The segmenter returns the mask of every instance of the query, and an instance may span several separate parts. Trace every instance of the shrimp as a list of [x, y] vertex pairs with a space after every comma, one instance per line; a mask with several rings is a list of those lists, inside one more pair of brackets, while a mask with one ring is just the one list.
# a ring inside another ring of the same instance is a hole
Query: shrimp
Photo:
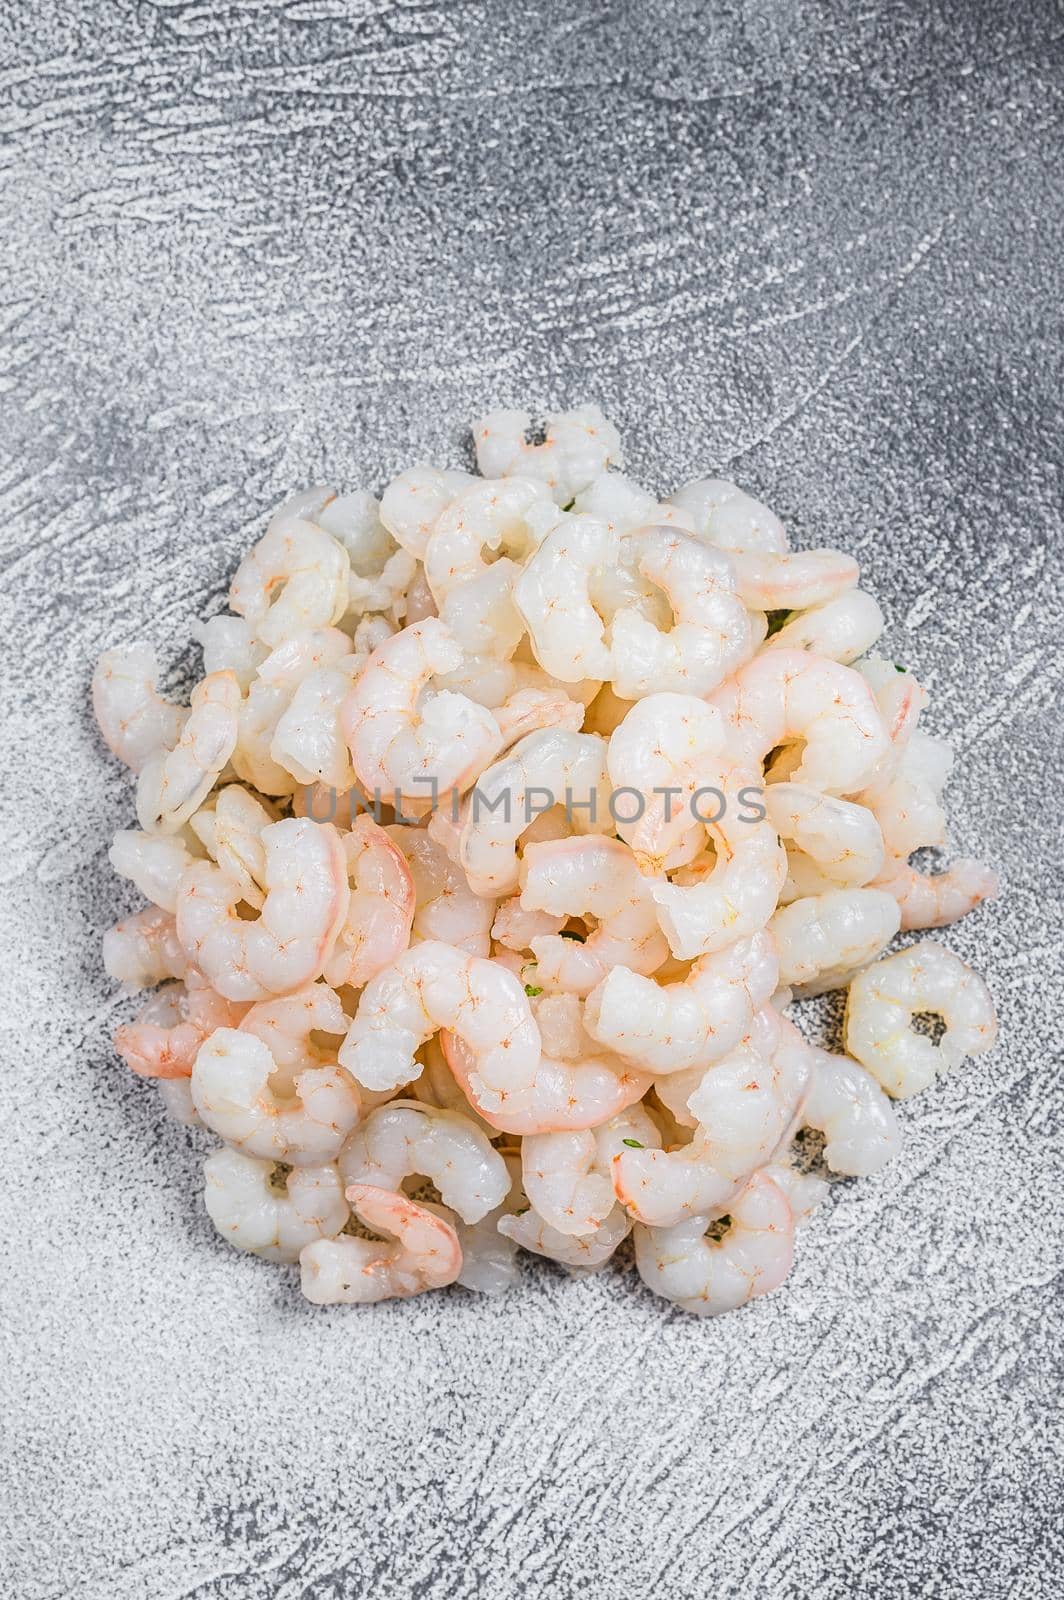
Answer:
[[415, 899], [410, 937], [413, 944], [429, 941], [439, 941], [469, 955], [486, 958], [490, 955], [492, 922], [495, 914], [495, 901], [475, 894], [469, 887], [464, 873], [428, 831], [395, 824], [386, 830], [389, 838], [403, 854], [411, 877]]
[[345, 1226], [349, 1213], [338, 1171], [333, 1164], [295, 1168], [282, 1179], [276, 1178], [276, 1162], [254, 1158], [228, 1146], [209, 1155], [204, 1164], [206, 1209], [217, 1231], [233, 1246], [275, 1262], [295, 1262], [302, 1250], [313, 1242], [333, 1237]]
[[[956, 1068], [966, 1056], [977, 1056], [989, 1050], [997, 1038], [997, 1020], [987, 985], [954, 954], [932, 940], [925, 940], [882, 960], [859, 973], [850, 986], [846, 1016], [846, 1050], [895, 1098], [907, 1098], [932, 1084], [938, 1071], [946, 1072]], [[946, 1028], [938, 1044], [911, 1029], [912, 1018], [926, 1012], [941, 1016]]]
[[792, 1265], [794, 1218], [781, 1187], [761, 1172], [751, 1178], [738, 1198], [729, 1202], [729, 1225], [723, 1237], [713, 1242], [706, 1238], [707, 1216], [692, 1217], [668, 1228], [634, 1228], [637, 1270], [647, 1287], [697, 1316], [717, 1315], [737, 1307], [780, 1286]]
[[781, 554], [730, 552], [729, 557], [734, 569], [737, 593], [749, 608], [761, 611], [784, 609], [803, 610], [833, 601], [855, 587], [860, 575], [859, 565], [853, 558], [833, 549], [822, 549]]
[[815, 1070], [811, 1049], [796, 1028], [770, 1005], [759, 1014], [739, 1047], [704, 1073], [700, 1084], [688, 1095], [687, 1105], [698, 1122], [700, 1139], [705, 1155], [724, 1176], [739, 1179], [766, 1163], [796, 1133]]
[[705, 1073], [687, 1101], [699, 1124], [690, 1142], [673, 1151], [623, 1149], [613, 1161], [614, 1192], [636, 1221], [655, 1227], [670, 1227], [692, 1215], [704, 1216], [723, 1209], [753, 1171], [765, 1165], [796, 1129], [812, 1076], [810, 1047], [768, 1007], [759, 1015], [748, 1039]]
[[511, 1186], [502, 1202], [475, 1224], [467, 1224], [456, 1218], [454, 1224], [462, 1253], [462, 1269], [456, 1281], [470, 1291], [491, 1296], [498, 1295], [513, 1287], [519, 1277], [516, 1263], [517, 1245], [499, 1231], [499, 1223], [522, 1204], [520, 1193], [520, 1161], [512, 1154], [502, 1156]]
[[836, 598], [791, 614], [782, 627], [764, 641], [763, 649], [800, 649], [848, 665], [854, 662], [873, 646], [882, 633], [885, 625], [881, 609], [872, 596], [859, 589], [851, 589]]
[[717, 953], [698, 958], [683, 981], [664, 985], [621, 968], [614, 968], [587, 999], [583, 1023], [594, 1039], [657, 1076], [720, 1059], [737, 1045], [748, 1029], [755, 1013], [769, 1001], [777, 986], [778, 963], [773, 940], [761, 931]]
[[714, 849], [678, 873], [674, 882], [661, 882], [652, 889], [658, 917], [673, 956], [686, 961], [720, 950], [738, 939], [750, 937], [770, 921], [786, 878], [787, 857], [774, 828], [746, 809], [744, 804], [762, 791], [739, 775], [732, 775], [720, 790], [724, 804], [718, 821], [705, 824], [705, 832]]
[[503, 1160], [479, 1126], [457, 1111], [434, 1108], [414, 1101], [400, 1100], [376, 1108], [347, 1141], [338, 1162], [345, 1184], [368, 1184], [398, 1194], [404, 1181], [417, 1175], [434, 1182], [444, 1205], [468, 1224], [475, 1224], [500, 1205], [510, 1190], [510, 1177]]
[[305, 785], [320, 783], [343, 794], [353, 786], [355, 777], [340, 720], [341, 709], [368, 657], [357, 653], [311, 672], [296, 685], [295, 690], [276, 722], [269, 750], [269, 758]]
[[460, 836], [460, 862], [475, 893], [498, 897], [512, 893], [519, 886], [519, 866], [515, 846], [543, 806], [534, 807], [534, 797], [543, 796], [552, 806], [564, 798], [572, 829], [579, 834], [612, 832], [613, 824], [605, 803], [609, 791], [605, 742], [600, 738], [557, 728], [534, 733], [521, 740], [503, 759], [483, 772], [469, 801]]
[[226, 1000], [209, 988], [195, 968], [189, 968], [184, 982], [168, 983], [154, 995], [132, 1023], [119, 1027], [114, 1034], [114, 1048], [136, 1075], [163, 1080], [190, 1078], [198, 1049], [217, 1028], [236, 1028], [247, 1008]]
[[852, 974], [880, 954], [899, 930], [900, 916], [896, 901], [889, 893], [873, 888], [834, 889], [812, 897], [798, 899], [775, 913], [769, 924], [779, 955], [781, 985], [794, 987], [799, 996], [815, 995], [844, 985]]
[[346, 611], [348, 615], [387, 611], [402, 596], [413, 576], [416, 563], [414, 558], [398, 548], [393, 536], [381, 521], [377, 501], [367, 491], [357, 490], [332, 499], [316, 514], [317, 525], [336, 539], [347, 552], [350, 570]]
[[258, 669], [269, 653], [268, 648], [257, 640], [246, 618], [219, 614], [193, 626], [193, 634], [202, 647], [205, 677], [224, 671], [232, 671], [245, 695], [256, 676]]
[[462, 1268], [462, 1250], [452, 1223], [427, 1205], [419, 1205], [401, 1195], [367, 1184], [352, 1184], [345, 1194], [361, 1224], [390, 1238], [390, 1242], [345, 1236], [311, 1242], [300, 1254], [302, 1294], [314, 1304], [366, 1304], [394, 1298], [405, 1298], [455, 1282]]
[[603, 681], [612, 676], [611, 652], [605, 638], [605, 624], [591, 598], [591, 583], [596, 570], [616, 561], [619, 543], [606, 524], [588, 516], [573, 515], [546, 536], [514, 582], [513, 600], [528, 630], [536, 660], [556, 679], [572, 683], [588, 679]]
[[195, 858], [189, 846], [187, 833], [170, 835], [144, 832], [130, 829], [117, 831], [108, 853], [108, 859], [118, 875], [129, 880], [155, 905], [171, 913], [175, 911], [178, 885], [182, 874]]
[[476, 1085], [504, 1097], [531, 1084], [540, 1058], [540, 1036], [522, 985], [498, 963], [467, 955], [439, 942], [424, 942], [409, 949], [365, 987], [339, 1058], [361, 1085], [373, 1090], [395, 1090], [417, 1077], [414, 1052], [440, 1029], [448, 1029], [470, 1048]]
[[545, 483], [558, 506], [565, 506], [611, 465], [622, 465], [619, 433], [595, 405], [585, 405], [569, 412], [547, 415], [546, 439], [540, 444], [529, 444], [527, 436], [533, 420], [528, 412], [501, 410], [485, 415], [472, 425], [478, 469], [485, 478], [518, 476]]
[[325, 962], [324, 975], [330, 985], [362, 987], [387, 967], [408, 947], [415, 910], [415, 889], [405, 856], [385, 831], [369, 815], [359, 815], [341, 841], [346, 860], [350, 893], [347, 911], [333, 950]]
[[456, 496], [477, 482], [472, 475], [456, 470], [440, 470], [419, 464], [406, 470], [390, 483], [384, 492], [379, 511], [381, 521], [402, 548], [419, 560], [423, 561], [430, 536], [438, 518]]
[[233, 1000], [259, 1000], [296, 991], [320, 976], [346, 914], [349, 895], [345, 855], [334, 826], [290, 817], [264, 828], [261, 838], [265, 854], [265, 898], [258, 918], [246, 921], [238, 913], [242, 890], [218, 867], [208, 862], [193, 862], [184, 875], [178, 892], [177, 929], [182, 945], [220, 995]]
[[192, 692], [190, 712], [173, 749], [157, 751], [144, 762], [138, 777], [136, 802], [138, 819], [145, 832], [177, 833], [201, 805], [232, 756], [238, 740], [241, 693], [235, 674], [224, 672], [203, 679]]
[[498, 1232], [524, 1249], [577, 1271], [594, 1272], [604, 1266], [631, 1231], [632, 1223], [621, 1207], [615, 1205], [596, 1230], [582, 1235], [565, 1234], [553, 1227], [532, 1208], [504, 1216], [498, 1222]]
[[135, 643], [105, 651], [99, 658], [92, 677], [92, 698], [95, 717], [102, 736], [112, 753], [135, 773], [139, 773], [147, 761], [159, 751], [172, 749], [179, 739], [188, 711], [160, 697], [157, 690], [158, 664], [154, 649], [146, 643]]
[[154, 905], [124, 919], [103, 935], [103, 957], [105, 969], [110, 977], [130, 990], [153, 987], [167, 979], [184, 979], [190, 963], [179, 936], [175, 916]]
[[677, 508], [690, 518], [693, 529], [704, 541], [726, 552], [782, 556], [790, 546], [782, 522], [768, 507], [727, 480], [702, 478], [685, 484], [668, 497], [668, 504]]
[[824, 794], [808, 786], [787, 782], [768, 784], [762, 796], [769, 822], [781, 837], [793, 840], [802, 852], [813, 860], [826, 878], [844, 887], [861, 887], [871, 882], [882, 869], [885, 853], [881, 828], [872, 812], [865, 806]]
[[736, 592], [734, 574], [727, 558], [680, 530], [654, 527], [632, 537], [629, 541], [638, 570], [666, 593], [676, 621], [667, 634], [634, 609], [619, 609], [612, 618], [609, 675], [616, 695], [629, 700], [659, 692], [687, 692], [700, 697], [712, 690], [753, 654], [754, 644], [747, 608]]
[[529, 687], [517, 692], [496, 710], [495, 714], [502, 738], [502, 748], [508, 748], [530, 734], [544, 729], [559, 728], [574, 732], [580, 731], [584, 718], [584, 707], [579, 701], [572, 698], [562, 689], [549, 689]]
[[824, 1158], [834, 1171], [847, 1175], [868, 1176], [881, 1170], [900, 1151], [901, 1135], [893, 1107], [875, 1079], [853, 1059], [812, 1048], [814, 1067], [810, 1088], [802, 1112], [802, 1124], [825, 1134]]
[[346, 1033], [349, 1021], [335, 992], [324, 983], [316, 982], [293, 994], [256, 1003], [247, 1008], [239, 1025], [240, 1031], [252, 1035], [266, 1046], [274, 1064], [271, 1074], [271, 1088], [277, 1095], [290, 1096], [296, 1092], [297, 1079], [306, 1068], [335, 1067], [339, 1041]]
[[230, 587], [229, 608], [247, 620], [259, 641], [273, 649], [299, 631], [332, 627], [343, 618], [349, 603], [350, 561], [344, 545], [313, 520], [336, 498], [333, 490], [315, 489], [292, 496], [272, 516], [265, 534], [241, 562]]
[[568, 920], [568, 915], [553, 915], [547, 911], [525, 908], [519, 895], [500, 901], [491, 930], [491, 938], [506, 949], [515, 952], [531, 951], [533, 939], [559, 934]]
[[[608, 774], [617, 800], [624, 793], [624, 807], [619, 806], [618, 831], [635, 852], [645, 870], [652, 872], [682, 864], [703, 847], [705, 827], [697, 818], [707, 813], [706, 796], [716, 796], [731, 776], [724, 717], [717, 708], [690, 694], [663, 693], [648, 696], [633, 704], [609, 738], [607, 753]], [[634, 794], [640, 803], [630, 807], [629, 796]], [[694, 837], [694, 851], [684, 847]]]
[[367, 790], [410, 797], [409, 803], [427, 808], [431, 797], [423, 791], [419, 797], [415, 785], [435, 785], [434, 793], [467, 789], [495, 756], [503, 740], [493, 714], [461, 694], [426, 688], [435, 676], [455, 669], [462, 661], [462, 652], [440, 620], [430, 617], [396, 634], [375, 650], [341, 707], [341, 724], [350, 749], [355, 773]]
[[[334, 1161], [362, 1113], [358, 1088], [345, 1071], [335, 1064], [306, 1068], [295, 1077], [294, 1094], [279, 1095], [270, 1083], [277, 1065], [266, 1043], [250, 1032], [221, 1027], [199, 1049], [193, 1067], [191, 1085], [193, 1102], [202, 1121], [232, 1146], [261, 1159], [280, 1161], [295, 1167], [315, 1167]], [[337, 1026], [334, 1020], [327, 1021], [331, 1032]]]
[[[230, 784], [219, 791], [213, 811], [209, 813], [200, 812], [192, 820], [192, 825], [214, 860], [239, 889], [241, 900], [253, 909], [261, 909], [266, 895], [266, 857], [263, 841], [264, 830], [280, 818], [276, 808], [238, 784]], [[211, 819], [209, 827], [203, 826], [206, 815]]]
[[883, 874], [875, 880], [874, 887], [884, 890], [895, 898], [900, 912], [900, 926], [903, 931], [942, 927], [960, 919], [984, 900], [996, 898], [1000, 881], [996, 872], [978, 861], [961, 857], [946, 870], [936, 874], [924, 874], [903, 861], [893, 861]]
[[289, 795], [299, 786], [299, 781], [272, 753], [279, 724], [302, 683], [326, 669], [348, 663], [346, 671], [357, 671], [358, 658], [352, 658], [352, 640], [339, 629], [331, 628], [297, 633], [269, 653], [251, 684], [239, 712], [239, 735], [232, 759], [236, 775], [264, 794]]
[[800, 765], [792, 778], [815, 789], [850, 793], [859, 788], [889, 747], [888, 735], [873, 694], [862, 676], [851, 668], [803, 652], [780, 649], [760, 653], [711, 697], [711, 703], [723, 713], [733, 741], [733, 759], [738, 766], [760, 763], [772, 747], [803, 738], [806, 742]]
[[[469, 654], [484, 653], [506, 657], [512, 654], [524, 632], [524, 624], [512, 601], [511, 589], [521, 561], [537, 547], [539, 538], [534, 519], [536, 508], [554, 507], [543, 485], [521, 478], [477, 483], [459, 494], [440, 515], [429, 538], [424, 555], [425, 576], [442, 618]], [[504, 553], [490, 565], [484, 558], [484, 550]]]
[[531, 1001], [542, 1048], [531, 1082], [522, 1089], [494, 1091], [476, 1071], [476, 1057], [464, 1041], [448, 1031], [440, 1035], [448, 1066], [474, 1109], [493, 1129], [518, 1135], [581, 1130], [599, 1126], [640, 1100], [651, 1084], [649, 1075], [617, 1056], [597, 1048], [583, 1025], [583, 1004], [574, 995], [544, 995]]
[[539, 1217], [561, 1234], [577, 1236], [596, 1232], [607, 1220], [616, 1205], [611, 1170], [629, 1146], [660, 1147], [661, 1135], [651, 1116], [639, 1105], [633, 1105], [595, 1130], [533, 1134], [522, 1141], [522, 1174], [524, 1190]]
[[628, 847], [616, 839], [587, 836], [527, 846], [521, 867], [521, 907], [528, 913], [545, 912], [555, 917], [592, 916], [599, 924], [583, 943], [562, 936], [560, 932], [544, 931], [531, 937], [530, 946], [538, 963], [537, 984], [586, 997], [613, 967], [620, 965], [647, 976], [655, 971], [669, 953], [658, 924], [652, 880], [644, 877]]

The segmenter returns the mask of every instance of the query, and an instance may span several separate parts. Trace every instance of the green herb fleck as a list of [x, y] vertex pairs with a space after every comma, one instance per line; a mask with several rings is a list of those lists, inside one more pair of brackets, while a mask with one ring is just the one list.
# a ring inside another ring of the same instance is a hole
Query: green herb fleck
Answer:
[[644, 1148], [644, 1145], [638, 1140], [631, 1138], [623, 1138], [622, 1143], [629, 1148], [640, 1149]]
[[791, 615], [791, 610], [771, 610], [766, 613], [768, 624], [766, 637], [772, 637], [784, 627]]
[[900, 673], [905, 673], [909, 670], [904, 666], [895, 662], [894, 665], [896, 671]]
[[526, 1205], [516, 1210], [512, 1213], [515, 1217], [524, 1215], [532, 1208], [527, 1203]]
[[524, 990], [527, 996], [532, 997], [537, 997], [543, 993], [543, 987], [530, 984], [524, 984]]

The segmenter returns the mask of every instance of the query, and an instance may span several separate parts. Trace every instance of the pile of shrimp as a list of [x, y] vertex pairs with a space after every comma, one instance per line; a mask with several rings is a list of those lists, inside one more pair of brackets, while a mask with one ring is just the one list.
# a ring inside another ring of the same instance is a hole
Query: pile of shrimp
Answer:
[[[107, 746], [136, 776], [136, 827], [117, 832], [109, 859], [150, 903], [104, 935], [104, 963], [113, 980], [154, 993], [114, 1044], [133, 1072], [154, 1080], [171, 1115], [221, 1138], [205, 1165], [206, 1211], [232, 1246], [299, 1268], [303, 1293], [315, 1304], [375, 1302], [453, 1284], [495, 1295], [516, 1281], [520, 1248], [582, 1273], [602, 1269], [631, 1235], [636, 1272], [652, 1291], [697, 1316], [728, 1311], [781, 1285], [791, 1267], [795, 1229], [829, 1190], [822, 1173], [873, 1175], [900, 1150], [895, 1104], [994, 1043], [996, 1016], [984, 982], [941, 944], [925, 938], [884, 954], [900, 932], [944, 927], [996, 892], [995, 874], [971, 859], [926, 876], [909, 858], [944, 843], [949, 746], [919, 726], [928, 697], [912, 672], [871, 653], [885, 622], [851, 558], [832, 549], [793, 551], [778, 517], [731, 482], [690, 481], [662, 502], [623, 473], [617, 431], [593, 405], [549, 417], [537, 437], [525, 412], [497, 411], [473, 425], [479, 474], [415, 465], [374, 496], [314, 487], [284, 502], [234, 575], [227, 613], [201, 625], [204, 674], [185, 709], [160, 694], [153, 648], [130, 642], [105, 652], [92, 679], [95, 713]], [[790, 1016], [801, 998], [848, 987], [843, 1055], [810, 1044]]]

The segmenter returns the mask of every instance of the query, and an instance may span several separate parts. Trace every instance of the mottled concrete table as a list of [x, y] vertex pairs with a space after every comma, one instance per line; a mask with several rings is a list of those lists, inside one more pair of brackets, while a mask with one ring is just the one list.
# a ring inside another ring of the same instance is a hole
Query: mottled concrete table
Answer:
[[[462, 1597], [961, 1596], [1037, 1600], [1061, 1593], [1059, 1382], [1061, 915], [1059, 777], [1061, 680], [1061, 8], [1028, 0], [615, 4], [391, 3], [387, 0], [45, 1], [0, 15], [3, 256], [3, 744], [2, 965], [5, 1204], [1, 1593], [23, 1600]], [[234, 1254], [213, 1236], [198, 1199], [198, 1142], [162, 1119], [154, 1092], [115, 1063], [108, 1033], [131, 1009], [100, 971], [100, 932], [134, 902], [107, 869], [106, 836], [130, 814], [130, 786], [94, 736], [85, 701], [91, 662], [104, 645], [151, 636], [181, 679], [193, 620], [218, 603], [238, 552], [287, 488], [316, 479], [375, 486], [410, 459], [466, 460], [465, 423], [483, 407], [527, 400], [541, 408], [597, 399], [624, 429], [631, 469], [662, 491], [701, 468], [732, 474], [782, 512], [800, 545], [838, 542], [859, 555], [890, 616], [889, 647], [933, 688], [932, 729], [955, 739], [954, 844], [1001, 865], [1008, 894], [946, 937], [990, 977], [1005, 1033], [994, 1055], [903, 1107], [905, 1154], [880, 1180], [840, 1184], [802, 1237], [795, 1273], [781, 1292], [715, 1324], [672, 1314], [620, 1271], [582, 1282], [530, 1263], [521, 1291], [499, 1304], [458, 1292], [363, 1313], [308, 1308], [285, 1273]]]

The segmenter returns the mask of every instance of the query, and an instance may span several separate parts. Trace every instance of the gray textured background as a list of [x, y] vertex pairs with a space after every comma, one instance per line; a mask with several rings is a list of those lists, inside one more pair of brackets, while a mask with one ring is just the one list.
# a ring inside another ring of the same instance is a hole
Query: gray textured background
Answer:
[[[5, 1130], [0, 1593], [22, 1600], [390, 1600], [394, 1597], [931, 1596], [1040, 1600], [1062, 1592], [1059, 1438], [1062, 946], [1059, 778], [1064, 564], [1061, 560], [1061, 9], [1050, 3], [768, 0], [710, 5], [401, 4], [378, 0], [8, 3], [0, 8], [2, 630], [4, 638], [0, 924]], [[218, 1243], [200, 1211], [195, 1145], [111, 1056], [108, 1033], [130, 1011], [100, 970], [100, 931], [133, 902], [108, 872], [105, 840], [131, 813], [130, 785], [96, 740], [85, 706], [90, 665], [102, 646], [149, 635], [180, 680], [195, 662], [185, 642], [273, 500], [314, 478], [375, 487], [413, 458], [464, 459], [464, 424], [482, 408], [527, 400], [542, 407], [596, 399], [623, 428], [632, 469], [660, 490], [710, 467], [730, 473], [781, 511], [799, 543], [837, 542], [860, 556], [890, 618], [889, 648], [934, 689], [930, 723], [962, 752], [950, 797], [956, 845], [1002, 866], [1008, 895], [945, 937], [989, 976], [1004, 1024], [998, 1051], [903, 1108], [905, 1155], [879, 1180], [841, 1184], [807, 1230], [786, 1289], [739, 1314], [707, 1325], [670, 1312], [618, 1272], [585, 1283], [530, 1265], [521, 1292], [495, 1304], [459, 1292], [361, 1313], [307, 1308], [286, 1276]]]

